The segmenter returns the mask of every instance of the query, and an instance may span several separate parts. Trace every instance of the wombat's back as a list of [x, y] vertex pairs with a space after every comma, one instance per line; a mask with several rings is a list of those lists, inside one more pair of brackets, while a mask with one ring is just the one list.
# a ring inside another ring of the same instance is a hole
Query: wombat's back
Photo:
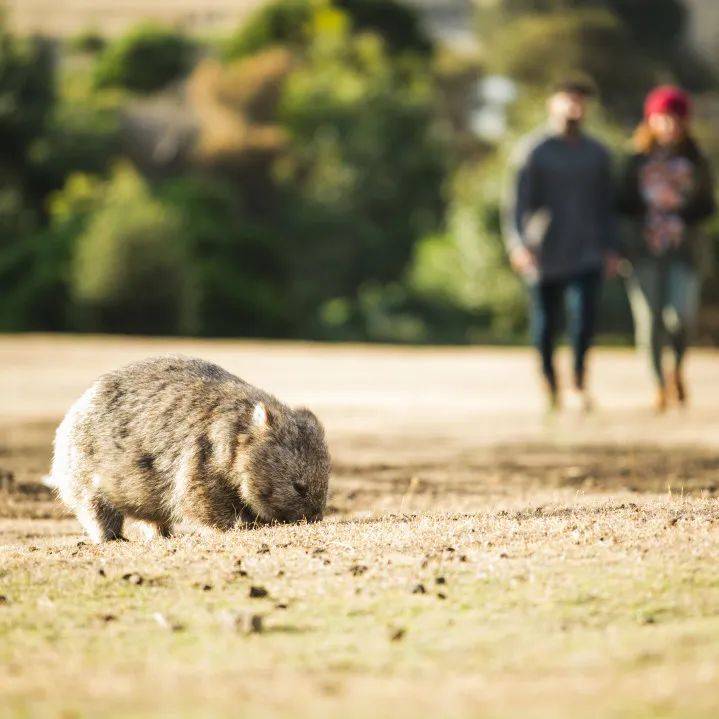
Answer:
[[282, 407], [273, 397], [215, 365], [201, 360], [171, 356], [152, 358], [132, 364], [99, 378], [83, 426], [76, 427], [92, 451], [92, 443], [98, 444], [94, 451], [101, 451], [114, 463], [117, 454], [151, 455], [153, 459], [174, 460], [188, 442], [210, 431], [210, 424], [225, 421], [231, 423], [234, 431], [244, 431], [251, 407], [259, 400], [272, 406]]

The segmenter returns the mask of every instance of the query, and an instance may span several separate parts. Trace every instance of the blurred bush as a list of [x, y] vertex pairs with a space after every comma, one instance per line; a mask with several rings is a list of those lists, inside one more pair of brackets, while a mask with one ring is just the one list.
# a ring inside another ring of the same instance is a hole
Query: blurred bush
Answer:
[[[652, 0], [650, 13], [646, 2], [632, 0], [502, 0], [502, 3], [481, 3], [478, 12], [479, 34], [490, 42], [490, 60], [497, 60], [502, 47], [491, 42], [498, 31], [509, 30], [516, 21], [527, 21], [515, 27], [522, 33], [528, 33], [530, 49], [525, 65], [530, 66], [530, 56], [538, 63], [532, 82], [538, 78], [546, 84], [547, 77], [562, 73], [573, 59], [578, 57], [585, 71], [596, 76], [596, 80], [604, 89], [604, 97], [615, 109], [637, 111], [641, 108], [641, 97], [651, 84], [673, 78], [691, 90], [705, 91], [717, 86], [716, 72], [707, 60], [701, 57], [686, 40], [686, 28], [689, 12], [687, 4], [681, 0]], [[516, 43], [509, 48], [512, 55], [521, 54], [522, 44]], [[552, 31], [557, 32], [558, 45], [553, 47], [549, 37]], [[535, 33], [529, 33], [531, 25], [537, 21]], [[583, 42], [587, 42], [582, 53], [576, 51]], [[543, 43], [546, 51], [531, 47]]]
[[0, 304], [0, 331], [29, 331], [50, 330], [63, 331], [71, 328], [67, 312], [68, 298], [66, 275], [68, 260], [68, 244], [48, 231], [36, 228], [24, 235], [23, 241], [0, 247], [0, 284], [3, 289]]
[[88, 104], [58, 103], [48, 120], [43, 133], [37, 138], [30, 151], [31, 172], [35, 186], [42, 189], [44, 195], [63, 186], [68, 173], [79, 172], [103, 174], [122, 150], [117, 113], [113, 110]]
[[329, 297], [352, 306], [350, 312], [356, 318], [364, 285], [396, 281], [408, 263], [416, 236], [437, 227], [443, 211], [442, 184], [447, 164], [447, 148], [438, 131], [432, 80], [423, 59], [395, 61], [382, 37], [367, 33], [356, 35], [343, 11], [324, 5], [310, 17], [302, 51], [274, 46], [223, 66], [210, 60], [200, 65], [192, 75], [188, 91], [201, 123], [196, 155], [201, 165], [241, 184], [243, 202], [256, 227], [265, 229], [282, 255], [275, 271], [281, 273], [285, 295], [291, 299], [285, 306], [286, 332], [326, 336], [340, 331], [337, 325], [327, 326], [323, 309]]
[[0, 286], [3, 292], [0, 307], [0, 329], [36, 328], [44, 323], [60, 326], [47, 293], [48, 286], [54, 286], [54, 282], [47, 279], [48, 261], [47, 245], [41, 237], [45, 194], [33, 169], [33, 148], [46, 130], [55, 99], [55, 86], [50, 45], [38, 40], [16, 40], [0, 25], [0, 145], [3, 149], [0, 159]]
[[322, 309], [322, 318], [326, 329], [330, 332], [329, 336], [352, 340], [360, 339], [378, 342], [390, 342], [415, 343], [428, 341], [431, 337], [424, 315], [414, 304], [403, 283], [395, 282], [383, 285], [371, 282], [360, 287], [355, 302], [339, 299], [327, 302]]
[[288, 291], [283, 262], [283, 241], [272, 228], [252, 220], [238, 202], [236, 186], [221, 180], [189, 176], [164, 183], [158, 196], [179, 223], [180, 229], [175, 239], [187, 257], [192, 258], [187, 270], [190, 276], [192, 296], [186, 305], [192, 307], [189, 330], [193, 334], [216, 336], [285, 336], [294, 330], [290, 321], [292, 298]]
[[225, 52], [226, 59], [235, 59], [247, 56], [274, 45], [281, 45], [297, 48], [303, 46], [309, 38], [309, 27], [313, 14], [312, 3], [308, 0], [276, 0], [260, 6], [226, 43]]
[[501, 236], [500, 211], [501, 178], [506, 174], [505, 159], [499, 152], [491, 161], [487, 161], [478, 167], [468, 167], [459, 172], [454, 179], [452, 197], [448, 213], [447, 227], [443, 233], [428, 236], [417, 243], [410, 272], [410, 285], [421, 297], [463, 310], [474, 318], [474, 324], [484, 328], [496, 338], [516, 336], [524, 325], [525, 311], [525, 289], [509, 268]]
[[216, 101], [230, 109], [243, 114], [252, 122], [259, 123], [275, 122], [277, 115], [277, 104], [282, 92], [285, 80], [293, 68], [294, 63], [292, 54], [284, 48], [277, 47], [262, 52], [238, 62], [230, 63], [219, 77], [216, 89]]
[[180, 77], [187, 72], [193, 61], [195, 53], [194, 45], [186, 36], [161, 27], [144, 23], [109, 45], [99, 56], [95, 70], [95, 83], [98, 88], [117, 87], [136, 92], [147, 93], [157, 90]]
[[646, 4], [641, 0], [503, 0], [492, 9], [506, 19], [536, 13], [563, 13], [593, 9], [601, 9], [611, 12], [642, 48], [666, 56], [668, 50], [681, 41], [688, 13], [687, 8], [682, 0], [651, 0], [652, 13], [648, 13]]
[[36, 40], [24, 41], [15, 39], [0, 29], [0, 144], [3, 148], [2, 161], [17, 165], [23, 165], [29, 144], [42, 130], [53, 106], [55, 85], [52, 67], [51, 49], [46, 43]]
[[276, 0], [259, 8], [238, 30], [225, 45], [225, 56], [230, 59], [243, 57], [275, 45], [282, 45], [296, 50], [304, 49], [311, 44], [317, 32], [322, 32], [330, 24], [346, 22], [354, 32], [370, 32], [382, 38], [391, 53], [411, 52], [427, 56], [432, 52], [432, 44], [422, 27], [416, 11], [395, 0]]
[[106, 47], [107, 42], [103, 35], [97, 30], [88, 28], [69, 39], [69, 48], [73, 51], [80, 53], [95, 54], [101, 52]]
[[642, 57], [629, 33], [613, 14], [605, 10], [589, 9], [581, 11], [523, 15], [505, 25], [491, 41], [491, 66], [495, 71], [509, 76], [529, 86], [547, 88], [564, 77], [581, 74], [591, 77], [597, 84], [602, 100], [615, 109], [627, 110], [627, 103], [635, 104], [637, 95], [652, 84], [655, 68], [649, 57]]
[[81, 329], [145, 333], [172, 333], [192, 330], [194, 301], [189, 274], [190, 262], [180, 238], [182, 227], [178, 214], [154, 197], [145, 181], [127, 166], [118, 166], [106, 182], [86, 175], [72, 176], [65, 188], [53, 198], [54, 223], [60, 233], [69, 226], [74, 226], [77, 232], [69, 281], [71, 295], [76, 305], [76, 321]]
[[399, 278], [408, 261], [416, 238], [438, 226], [443, 210], [442, 184], [446, 171], [446, 148], [435, 126], [431, 84], [421, 68], [409, 72], [394, 66], [380, 39], [373, 36], [338, 37], [334, 41], [318, 43], [305, 64], [289, 77], [279, 116], [290, 137], [290, 151], [278, 162], [276, 171], [286, 189], [296, 198], [292, 207], [301, 208], [290, 221], [293, 234], [299, 239], [296, 280], [305, 284], [302, 294], [309, 297], [352, 296], [365, 281], [386, 282]]
[[422, 26], [417, 11], [395, 0], [334, 0], [334, 6], [346, 13], [350, 18], [353, 29], [360, 32], [371, 32], [381, 37], [391, 53], [409, 52], [427, 56], [433, 51], [433, 45]]
[[265, 175], [269, 164], [286, 146], [286, 134], [278, 123], [277, 108], [286, 80], [293, 67], [293, 55], [283, 48], [273, 48], [223, 66], [214, 60], [206, 60], [195, 69], [188, 82], [188, 95], [199, 124], [194, 154], [197, 161], [204, 166], [236, 173], [251, 169], [241, 178], [249, 183], [253, 183], [259, 165], [265, 167]]

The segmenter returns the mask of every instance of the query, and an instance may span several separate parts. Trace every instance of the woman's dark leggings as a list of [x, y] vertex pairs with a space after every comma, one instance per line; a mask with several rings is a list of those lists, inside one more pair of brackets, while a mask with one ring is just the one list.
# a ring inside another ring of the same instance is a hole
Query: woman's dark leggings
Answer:
[[563, 308], [565, 301], [568, 314], [568, 329], [574, 355], [574, 385], [581, 390], [584, 386], [587, 350], [591, 347], [595, 331], [597, 308], [601, 285], [602, 273], [598, 269], [559, 280], [540, 280], [531, 289], [531, 317], [534, 342], [541, 354], [542, 371], [551, 388], [556, 391], [557, 383], [553, 357], [557, 340], [562, 328]]

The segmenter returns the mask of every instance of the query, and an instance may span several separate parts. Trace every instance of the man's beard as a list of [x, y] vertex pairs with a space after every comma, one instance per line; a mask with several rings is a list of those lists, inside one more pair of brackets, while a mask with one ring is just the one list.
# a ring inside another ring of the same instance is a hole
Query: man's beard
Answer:
[[566, 118], [564, 125], [564, 133], [569, 136], [575, 136], [580, 133], [581, 125], [581, 121], [574, 118]]

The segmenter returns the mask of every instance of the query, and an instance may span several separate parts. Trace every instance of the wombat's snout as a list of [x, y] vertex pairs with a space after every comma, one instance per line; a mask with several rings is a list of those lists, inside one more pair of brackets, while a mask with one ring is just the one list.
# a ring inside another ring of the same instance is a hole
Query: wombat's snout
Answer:
[[282, 523], [314, 523], [322, 521], [324, 514], [321, 510], [316, 511], [310, 510], [293, 510], [295, 509], [284, 512], [280, 512], [278, 520]]

